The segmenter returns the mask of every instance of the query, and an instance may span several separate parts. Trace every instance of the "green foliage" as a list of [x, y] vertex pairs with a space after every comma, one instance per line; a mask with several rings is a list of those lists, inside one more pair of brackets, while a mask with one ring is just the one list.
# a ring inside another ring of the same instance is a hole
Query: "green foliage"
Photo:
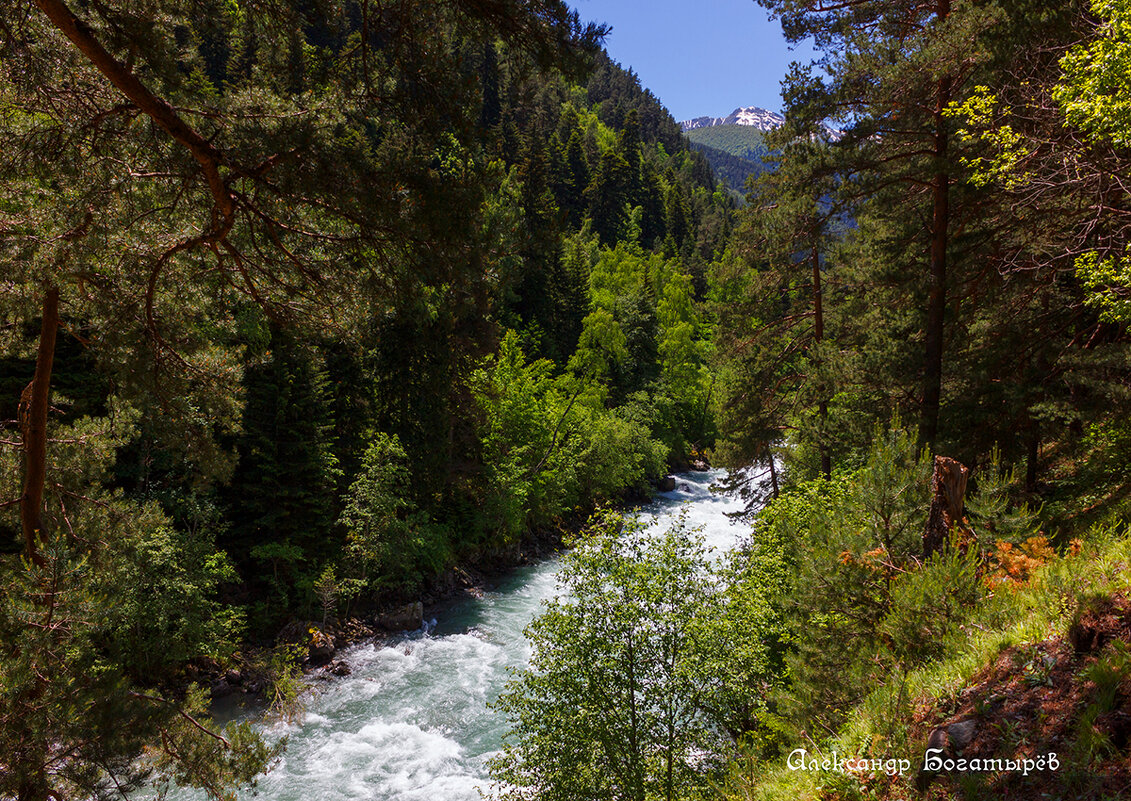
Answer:
[[1081, 713], [1076, 725], [1076, 738], [1073, 748], [1076, 756], [1083, 766], [1089, 766], [1095, 761], [1115, 756], [1120, 750], [1103, 731], [1096, 727], [1097, 719], [1112, 712], [1118, 708], [1121, 695], [1131, 683], [1131, 652], [1127, 643], [1117, 639], [1097, 661], [1086, 668], [1080, 677], [1093, 683], [1095, 688], [1093, 696]]
[[[852, 471], [834, 471], [831, 480], [815, 479], [793, 485], [757, 515], [754, 541], [757, 555], [785, 551], [784, 567], [778, 569], [769, 602], [786, 623], [788, 683], [775, 691], [782, 713], [798, 729], [834, 730], [851, 710], [877, 686], [942, 655], [952, 634], [966, 621], [987, 590], [981, 579], [988, 554], [956, 533], [951, 545], [924, 561], [921, 541], [927, 515], [930, 460], [917, 449], [915, 432], [897, 429], [875, 432], [864, 466]], [[980, 480], [970, 503], [973, 525], [983, 538], [982, 548], [992, 549], [994, 538], [1026, 538], [1033, 533], [1033, 514], [1006, 501], [1010, 477], [1001, 478], [995, 462]]]
[[769, 168], [762, 158], [769, 155], [769, 149], [763, 141], [761, 131], [751, 126], [712, 126], [708, 128], [696, 128], [683, 133], [691, 142], [691, 147], [705, 157], [718, 179], [725, 182], [728, 190], [735, 197], [741, 199], [750, 178], [756, 178]]
[[[450, 559], [443, 532], [412, 500], [407, 455], [397, 438], [384, 433], [374, 435], [363, 456], [360, 472], [345, 494], [343, 511], [340, 522], [347, 531], [345, 560], [350, 572], [372, 583], [377, 590], [393, 587], [416, 588], [424, 577], [439, 572]], [[330, 579], [337, 584], [331, 572]]]
[[769, 168], [763, 159], [770, 154], [761, 131], [752, 126], [722, 125], [689, 130], [685, 134], [695, 150], [703, 155], [710, 164], [715, 174], [737, 198], [743, 197], [750, 178], [756, 178]]
[[757, 177], [766, 168], [762, 163], [738, 157], [722, 151], [701, 144], [693, 143], [692, 147], [706, 158], [719, 181], [725, 184], [729, 194], [740, 202], [744, 196], [743, 191], [751, 177]]
[[302, 660], [308, 651], [307, 645], [303, 643], [281, 643], [269, 651], [258, 653], [252, 663], [253, 670], [264, 678], [266, 685], [265, 694], [267, 698], [270, 713], [289, 723], [297, 723], [304, 713], [306, 697], [311, 688], [304, 680], [301, 665]]
[[[745, 623], [764, 624], [767, 612], [737, 590], [724, 595], [699, 537], [681, 521], [662, 533], [646, 533], [639, 524], [609, 514], [596, 520], [566, 557], [560, 581], [563, 592], [526, 630], [534, 648], [530, 667], [520, 671], [496, 704], [512, 725], [502, 753], [491, 765], [500, 798], [575, 799], [674, 799], [706, 797], [721, 760], [734, 747], [724, 730], [754, 703], [769, 660], [756, 639], [736, 655], [738, 667], [724, 668], [730, 637]], [[732, 626], [716, 638], [715, 623], [720, 610], [743, 611], [729, 619]], [[744, 635], [764, 630], [758, 624]]]
[[273, 331], [271, 346], [262, 363], [252, 366], [247, 372], [247, 400], [244, 409], [239, 465], [225, 493], [227, 517], [233, 524], [224, 536], [228, 546], [245, 566], [252, 559], [268, 570], [258, 576], [272, 596], [264, 611], [280, 617], [295, 601], [295, 588], [309, 579], [308, 572], [337, 549], [332, 532], [337, 484], [340, 474], [332, 439], [334, 422], [327, 375], [320, 352], [279, 330]]
[[712, 308], [718, 318], [715, 330], [715, 365], [719, 379], [714, 401], [722, 426], [716, 455], [728, 466], [742, 467], [755, 460], [765, 464], [786, 431], [791, 441], [791, 469], [811, 475], [830, 472], [833, 461], [842, 463], [866, 437], [883, 407], [871, 406], [861, 439], [858, 407], [867, 405], [857, 387], [852, 386], [853, 350], [845, 347], [844, 293], [837, 288], [845, 225], [834, 197], [838, 186], [835, 150], [821, 136], [790, 126], [767, 135], [776, 145], [777, 168], [753, 182], [730, 251], [713, 266]]
[[696, 642], [703, 655], [703, 670], [708, 679], [699, 701], [747, 753], [760, 757], [772, 756], [785, 740], [779, 707], [773, 699], [787, 684], [786, 656], [790, 647], [790, 638], [781, 601], [792, 587], [791, 550], [786, 541], [773, 541], [765, 531], [762, 536], [752, 538], [732, 550], [715, 568], [718, 586], [709, 620], [710, 629]]
[[711, 440], [712, 430], [708, 406], [712, 379], [706, 365], [710, 353], [709, 330], [694, 296], [693, 277], [681, 271], [677, 262], [623, 243], [614, 249], [604, 250], [590, 271], [590, 295], [593, 312], [584, 320], [582, 334], [569, 367], [589, 380], [600, 379], [609, 389], [609, 402], [619, 407], [647, 392], [654, 409], [649, 415], [634, 414], [635, 419], [650, 419], [658, 426], [652, 431], [664, 441], [677, 457], [685, 458], [692, 443], [702, 446]]
[[1079, 478], [1079, 491], [1085, 493], [1082, 501], [1093, 504], [1110, 488], [1121, 486], [1131, 479], [1131, 467], [1125, 457], [1131, 447], [1131, 427], [1124, 419], [1110, 419], [1091, 423], [1085, 431], [1081, 444], [1084, 455]]
[[[795, 719], [830, 727], [889, 667], [873, 657], [884, 648], [882, 629], [894, 625], [888, 618], [902, 613], [922, 614], [922, 608], [897, 610], [895, 601], [904, 575], [917, 569], [926, 510], [929, 459], [918, 454], [913, 434], [899, 430], [891, 433], [878, 432], [864, 467], [854, 472], [834, 474], [832, 481], [815, 480], [802, 485], [779, 510], [780, 501], [772, 503], [769, 517], [758, 527], [768, 527], [774, 540], [794, 543], [795, 584], [786, 602], [795, 644], [788, 660], [792, 682], [788, 704]], [[898, 596], [919, 606], [913, 591], [903, 590]]]
[[588, 409], [582, 424], [582, 436], [575, 440], [571, 455], [574, 459], [576, 480], [584, 487], [590, 501], [611, 502], [628, 490], [643, 488], [646, 479], [659, 477], [665, 471], [668, 446], [651, 438], [649, 429], [617, 412], [609, 413], [599, 409]]
[[[945, 636], [935, 658], [905, 673], [896, 672], [874, 685], [860, 704], [847, 712], [845, 723], [818, 741], [824, 751], [846, 754], [868, 749], [872, 756], [904, 757], [922, 746], [922, 714], [925, 704], [944, 719], [953, 712], [963, 692], [976, 687], [1009, 650], [1023, 686], [1039, 687], [1061, 663], [1055, 652], [1033, 645], [1065, 636], [1086, 609], [1094, 610], [1131, 590], [1126, 568], [1131, 546], [1126, 524], [1086, 529], [1071, 552], [1048, 563], [1015, 591], [987, 594], [966, 614], [967, 624]], [[1063, 768], [1041, 784], [1042, 792], [1075, 798], [1083, 787], [1099, 786], [1105, 776], [1097, 764], [1114, 756], [1112, 740], [1093, 724], [1121, 700], [1129, 674], [1127, 648], [1118, 640], [1100, 653], [1100, 658], [1075, 677], [1082, 685], [1088, 701], [1076, 710], [1078, 715], [1055, 741]], [[745, 764], [733, 766], [727, 798], [791, 799], [801, 797], [825, 798], [834, 775], [789, 770], [781, 761]], [[1030, 748], [1037, 743], [1022, 744], [1042, 718], [1040, 709], [1033, 709], [1034, 719], [1021, 719], [1002, 726], [1001, 749]], [[885, 791], [871, 781], [848, 780], [842, 791], [863, 794]], [[980, 792], [999, 798], [1003, 787], [986, 777]], [[885, 788], [907, 792], [898, 782]]]
[[1005, 469], [1000, 458], [1000, 451], [995, 449], [984, 466], [974, 472], [969, 493], [965, 503], [965, 509], [968, 520], [975, 533], [988, 547], [994, 542], [1007, 542], [1019, 544], [1038, 533], [1040, 527], [1039, 510], [1034, 509], [1026, 502], [1018, 498], [1019, 480], [1017, 469]]
[[1088, 294], [1085, 300], [1086, 304], [1100, 311], [1101, 320], [1112, 323], [1124, 323], [1131, 322], [1131, 259], [1127, 256], [1113, 256], [1102, 260], [1095, 252], [1082, 255], [1076, 259], [1075, 267], [1077, 275]]
[[987, 150], [987, 155], [963, 157], [962, 164], [971, 171], [969, 180], [973, 185], [982, 187], [997, 183], [1009, 190], [1017, 189], [1030, 178], [1020, 168], [1022, 162], [1029, 154], [1023, 142], [1023, 137], [1008, 123], [998, 123], [1000, 116], [1009, 112], [998, 111], [999, 100], [987, 86], [975, 86], [972, 95], [963, 102], [954, 102], [944, 111], [947, 116], [959, 119], [965, 126], [957, 131], [956, 135], [967, 143], [977, 143]]
[[763, 156], [769, 153], [763, 132], [754, 126], [738, 125], [716, 125], [689, 130], [685, 134], [690, 141], [760, 164]]
[[[569, 374], [553, 377], [553, 365], [546, 359], [528, 363], [513, 331], [504, 336], [498, 356], [485, 362], [473, 378], [476, 397], [485, 414], [482, 437], [484, 461], [491, 479], [484, 506], [492, 530], [505, 541], [514, 541], [529, 525], [542, 525], [576, 507], [612, 499], [662, 471], [667, 449], [651, 439], [647, 427], [603, 406], [603, 390]], [[580, 357], [575, 353], [574, 365], [588, 364], [597, 368], [604, 366], [601, 356]], [[607, 330], [616, 333], [615, 324], [609, 316]]]
[[[163, 733], [167, 749], [148, 753], [145, 767], [151, 767], [159, 779], [155, 784], [160, 791], [175, 785], [200, 788], [211, 801], [235, 801], [237, 795], [233, 786], [255, 789], [260, 776], [279, 759], [285, 746], [285, 739], [268, 745], [248, 721], [228, 724], [219, 736], [203, 736], [194, 724], [205, 719], [208, 702], [206, 691], [194, 688], [190, 693], [186, 714], [193, 715], [192, 721], [179, 716]], [[112, 792], [117, 795], [124, 787], [116, 785]]]
[[322, 626], [326, 626], [327, 620], [336, 610], [339, 598], [339, 585], [334, 565], [327, 565], [313, 583], [313, 590], [323, 613]]
[[[203, 565], [193, 563], [201, 548], [174, 548], [171, 528], [152, 508], [140, 510], [118, 500], [72, 516], [74, 542], [62, 536], [45, 552], [46, 564], [42, 569], [9, 560], [2, 566], [3, 601], [0, 607], [0, 637], [13, 647], [4, 649], [0, 669], [0, 722], [6, 735], [0, 738], [0, 794], [13, 797], [24, 792], [101, 798], [148, 782], [154, 770], [167, 781], [204, 788], [214, 799], [229, 798], [234, 787], [248, 785], [279, 754], [246, 724], [228, 726], [222, 735], [209, 731], [204, 692], [191, 690], [186, 698], [167, 698], [151, 684], [178, 680], [180, 666], [190, 659], [224, 657], [232, 650], [233, 620], [210, 597], [212, 582], [229, 574], [223, 559], [212, 554]], [[105, 538], [103, 547], [91, 555], [79, 544], [97, 536]]]
[[609, 310], [599, 307], [585, 318], [577, 349], [570, 358], [570, 368], [575, 372], [591, 380], [605, 377], [612, 373], [616, 365], [628, 362], [629, 354], [626, 348], [627, 339], [623, 330]]
[[1036, 514], [1017, 499], [1015, 473], [1002, 469], [996, 458], [975, 474], [966, 500], [971, 531], [956, 525], [948, 546], [924, 560], [922, 540], [929, 500], [930, 458], [918, 449], [914, 430], [875, 430], [864, 464], [854, 470], [835, 470], [830, 479], [789, 480], [784, 492], [757, 514], [751, 546], [738, 557], [750, 560], [746, 570], [761, 578], [757, 592], [780, 623], [770, 642], [781, 656], [780, 680], [769, 684], [773, 704], [747, 749], [753, 754], [771, 756], [803, 731], [837, 732], [853, 710], [881, 686], [888, 688], [892, 705], [909, 703], [901, 688], [905, 676], [945, 656], [973, 616], [990, 614], [985, 604], [999, 592], [986, 576], [1003, 542], [1026, 546], [1037, 530]]
[[169, 521], [152, 505], [91, 514], [100, 529], [108, 534], [118, 527], [112, 520], [114, 514], [129, 514], [139, 536], [119, 536], [120, 558], [99, 566], [97, 582], [104, 597], [115, 599], [112, 607], [103, 613], [110, 634], [106, 642], [108, 654], [141, 681], [153, 681], [195, 658], [205, 657], [225, 662], [246, 633], [243, 611], [222, 605], [214, 598], [218, 584], [235, 582], [237, 574], [226, 553], [216, 551], [214, 543], [204, 535], [193, 536], [176, 532]]
[[1091, 0], [1091, 10], [1102, 22], [1094, 39], [1071, 49], [1060, 61], [1064, 79], [1055, 87], [1053, 94], [1063, 111], [1069, 123], [1095, 139], [1108, 140], [1119, 146], [1131, 145], [1131, 94], [1128, 89], [1128, 77], [1131, 73], [1131, 4], [1124, 0]]

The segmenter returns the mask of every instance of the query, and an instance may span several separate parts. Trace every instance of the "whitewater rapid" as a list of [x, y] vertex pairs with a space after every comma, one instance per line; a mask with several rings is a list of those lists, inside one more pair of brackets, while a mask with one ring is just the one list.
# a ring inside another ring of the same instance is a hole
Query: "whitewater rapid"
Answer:
[[[280, 801], [480, 801], [479, 787], [488, 788], [487, 762], [501, 747], [505, 719], [487, 706], [502, 692], [513, 668], [523, 666], [531, 655], [522, 631], [556, 592], [560, 559], [555, 558], [517, 570], [493, 590], [449, 608], [423, 630], [378, 644], [361, 645], [344, 653], [353, 675], [330, 681], [311, 679], [314, 687], [304, 715], [294, 724], [275, 724], [268, 735], [289, 737], [285, 754], [272, 771], [259, 780], [258, 797]], [[741, 500], [710, 492], [710, 485], [725, 475], [722, 471], [678, 474], [676, 491], [660, 494], [639, 513], [656, 527], [668, 525], [682, 510], [690, 527], [702, 527], [707, 545], [719, 551], [729, 549], [747, 529], [726, 515], [743, 509]]]

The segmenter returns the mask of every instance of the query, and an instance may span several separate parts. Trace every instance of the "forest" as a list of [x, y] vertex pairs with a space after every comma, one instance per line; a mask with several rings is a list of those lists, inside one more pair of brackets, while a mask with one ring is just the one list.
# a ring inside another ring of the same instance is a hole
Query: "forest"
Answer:
[[723, 181], [739, 200], [745, 198], [741, 191], [751, 176], [756, 176], [766, 169], [768, 152], [763, 143], [763, 132], [754, 126], [722, 125], [692, 129], [685, 132], [694, 149], [702, 153], [708, 158], [717, 179]]
[[[1131, 789], [1131, 185], [1131, 1], [756, 0], [793, 42], [811, 41], [819, 60], [794, 66], [781, 87], [786, 124], [766, 136], [740, 203], [640, 78], [601, 49], [606, 30], [559, 0], [32, 0], [4, 5], [0, 37], [0, 800], [165, 798], [235, 799], [281, 762], [287, 746], [255, 718], [213, 719], [218, 678], [251, 675], [268, 719], [296, 720], [318, 651], [391, 610], [432, 605], [473, 575], [495, 576], [565, 546], [557, 596], [526, 629], [531, 657], [490, 705], [509, 727], [490, 760], [491, 798], [611, 801], [696, 799], [1117, 798]], [[652, 534], [629, 512], [685, 471], [710, 466], [744, 506], [740, 544], [719, 557], [685, 518]], [[870, 759], [870, 770], [837, 767], [834, 755]]]

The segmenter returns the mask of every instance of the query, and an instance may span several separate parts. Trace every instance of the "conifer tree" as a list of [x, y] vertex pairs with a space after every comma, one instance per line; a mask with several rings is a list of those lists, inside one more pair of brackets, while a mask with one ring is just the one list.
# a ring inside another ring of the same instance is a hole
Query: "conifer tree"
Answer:
[[837, 185], [827, 131], [799, 129], [796, 118], [766, 138], [776, 155], [776, 169], [764, 173], [753, 183], [731, 256], [716, 266], [719, 361], [723, 380], [718, 402], [728, 433], [720, 447], [728, 463], [738, 465], [770, 459], [774, 442], [792, 430], [794, 445], [813, 450], [818, 461], [801, 472], [832, 474], [833, 429], [843, 432], [846, 420], [830, 424], [829, 406], [836, 369], [836, 348], [826, 341], [826, 301], [830, 255], [843, 228], [834, 197]]
[[850, 125], [838, 149], [848, 157], [841, 169], [846, 188], [873, 204], [883, 190], [898, 185], [901, 203], [884, 210], [907, 225], [899, 234], [922, 266], [916, 271], [921, 277], [913, 292], [922, 314], [922, 365], [919, 397], [920, 435], [926, 444], [938, 439], [949, 287], [957, 199], [952, 191], [955, 158], [952, 127], [944, 112], [962, 89], [981, 56], [975, 44], [979, 32], [994, 21], [994, 14], [973, 6], [953, 6], [949, 0], [913, 5], [885, 0], [854, 0], [828, 5], [807, 0], [758, 0], [781, 18], [786, 37], [795, 42], [811, 35], [826, 55], [823, 63], [830, 77], [826, 83], [807, 69], [793, 73], [786, 88], [787, 116], [799, 116], [813, 128], [826, 119]]
[[339, 509], [334, 508], [339, 472], [331, 438], [335, 423], [322, 357], [314, 347], [300, 343], [283, 331], [274, 330], [265, 363], [249, 368], [245, 381], [247, 389], [239, 465], [226, 491], [231, 529], [225, 538], [229, 549], [242, 560], [251, 559], [260, 563], [282, 604], [275, 607], [277, 612], [285, 611], [296, 580], [303, 578], [338, 550], [342, 541], [330, 538]]

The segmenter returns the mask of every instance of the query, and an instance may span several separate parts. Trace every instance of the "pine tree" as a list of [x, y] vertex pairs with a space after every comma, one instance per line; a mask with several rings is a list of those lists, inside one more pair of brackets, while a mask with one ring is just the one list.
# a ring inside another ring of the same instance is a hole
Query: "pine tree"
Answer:
[[[952, 235], [959, 212], [953, 190], [955, 160], [952, 125], [944, 114], [949, 104], [957, 97], [981, 56], [970, 44], [995, 18], [979, 8], [953, 5], [947, 0], [912, 6], [887, 0], [851, 0], [830, 6], [805, 0], [760, 0], [761, 4], [780, 16], [788, 39], [795, 42], [810, 35], [827, 54], [825, 65], [830, 77], [827, 84], [805, 69], [793, 73], [786, 88], [787, 117], [797, 116], [812, 130], [827, 117], [852, 123], [838, 149], [848, 157], [841, 169], [846, 187], [874, 209], [908, 221], [902, 232], [920, 264], [916, 302], [922, 313], [922, 361], [919, 399], [920, 435], [927, 444], [938, 439], [949, 288], [955, 282], [949, 271], [954, 257]], [[876, 205], [885, 187], [900, 186], [900, 203], [882, 209]]]
[[844, 228], [834, 196], [837, 184], [827, 133], [798, 128], [794, 120], [766, 138], [776, 154], [776, 169], [764, 173], [753, 183], [731, 257], [716, 266], [719, 361], [723, 379], [717, 401], [729, 432], [721, 448], [729, 465], [770, 460], [774, 444], [789, 430], [794, 446], [813, 451], [818, 461], [810, 466], [795, 465], [804, 473], [832, 474], [833, 430], [844, 432], [845, 420], [830, 424], [829, 409], [837, 367], [836, 349], [827, 342], [837, 334], [827, 334], [826, 296], [831, 253]]

